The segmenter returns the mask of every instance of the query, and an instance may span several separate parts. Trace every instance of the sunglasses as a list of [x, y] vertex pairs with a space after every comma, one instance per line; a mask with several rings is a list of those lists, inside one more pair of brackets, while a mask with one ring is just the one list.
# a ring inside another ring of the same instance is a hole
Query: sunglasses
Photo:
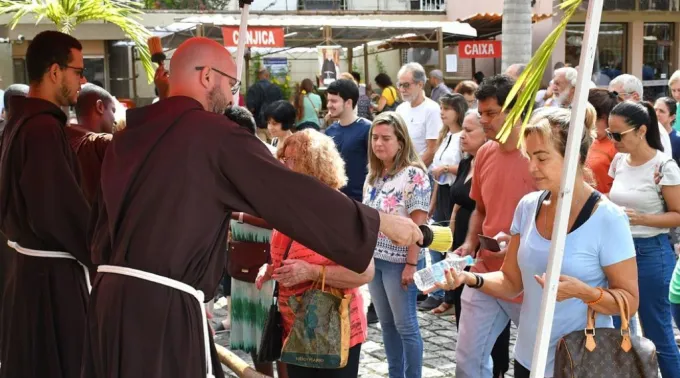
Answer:
[[608, 138], [617, 142], [621, 142], [623, 135], [624, 135], [635, 130], [635, 128], [633, 128], [620, 133], [614, 133], [612, 132], [608, 129], [605, 130]]
[[[231, 86], [231, 91], [233, 95], [237, 94], [239, 92], [241, 85], [241, 81], [235, 78], [230, 75], [223, 72], [217, 69], [210, 67], [211, 70], [217, 73], [234, 81], [234, 82]], [[194, 68], [198, 71], [204, 70], [205, 66], [198, 66]]]

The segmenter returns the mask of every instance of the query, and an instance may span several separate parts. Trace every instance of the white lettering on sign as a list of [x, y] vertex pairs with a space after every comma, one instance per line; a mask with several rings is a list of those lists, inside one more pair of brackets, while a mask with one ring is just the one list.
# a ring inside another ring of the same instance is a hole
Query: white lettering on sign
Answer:
[[[273, 31], [269, 30], [248, 30], [247, 45], [266, 45], [276, 46], [276, 43]], [[239, 32], [234, 30], [233, 35], [233, 42], [236, 46], [238, 44], [239, 36]]]
[[466, 55], [494, 55], [495, 53], [494, 44], [475, 44], [473, 45], [465, 45], [464, 49]]

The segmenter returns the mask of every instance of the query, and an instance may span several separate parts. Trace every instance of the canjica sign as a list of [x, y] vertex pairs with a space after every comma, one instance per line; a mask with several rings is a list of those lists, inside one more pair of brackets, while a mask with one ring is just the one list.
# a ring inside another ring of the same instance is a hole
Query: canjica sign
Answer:
[[458, 45], [459, 49], [458, 51], [459, 57], [464, 59], [481, 58], [499, 58], [502, 56], [501, 51], [501, 41], [491, 40], [477, 40], [475, 41], [460, 41]]
[[[283, 28], [271, 27], [248, 27], [248, 35], [246, 43], [246, 46], [251, 47], [285, 47], [284, 34]], [[234, 47], [238, 46], [239, 36], [239, 27], [235, 26], [224, 26], [222, 29], [224, 45], [228, 47]]]

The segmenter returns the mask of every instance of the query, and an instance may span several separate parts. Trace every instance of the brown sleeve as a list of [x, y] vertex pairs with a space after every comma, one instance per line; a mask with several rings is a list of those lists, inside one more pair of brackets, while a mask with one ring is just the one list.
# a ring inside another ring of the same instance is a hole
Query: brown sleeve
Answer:
[[262, 218], [255, 217], [251, 215], [239, 212], [233, 212], [230, 219], [235, 220], [239, 222], [240, 214], [243, 214], [242, 219], [243, 223], [262, 228], [270, 230], [274, 228], [269, 224]]
[[261, 217], [275, 228], [296, 241], [343, 266], [357, 272], [364, 272], [373, 256], [377, 240], [380, 222], [378, 212], [349, 198], [340, 192], [329, 187], [312, 177], [291, 171], [273, 157], [262, 142], [239, 127], [226, 127], [218, 145], [219, 154], [215, 162], [221, 179], [219, 196], [229, 209], [244, 212]]
[[48, 243], [63, 246], [65, 252], [69, 252], [79, 261], [91, 268], [91, 260], [86, 243], [86, 233], [90, 209], [72, 169], [76, 162], [67, 154], [73, 154], [59, 123], [49, 116], [40, 116], [31, 121], [32, 125], [25, 125], [24, 140], [25, 159], [19, 184], [26, 200], [26, 207], [33, 231]]
[[103, 161], [106, 151], [112, 139], [112, 134], [98, 134], [94, 141], [94, 146], [95, 150], [100, 162]]

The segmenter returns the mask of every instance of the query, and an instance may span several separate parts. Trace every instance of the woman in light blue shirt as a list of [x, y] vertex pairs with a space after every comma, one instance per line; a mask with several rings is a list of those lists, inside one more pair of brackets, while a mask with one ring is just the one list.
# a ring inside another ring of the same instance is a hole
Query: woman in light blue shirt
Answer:
[[[523, 148], [530, 161], [530, 170], [540, 191], [526, 195], [517, 206], [511, 229], [512, 236], [498, 237], [510, 242], [501, 271], [484, 274], [465, 272], [459, 275], [451, 271], [449, 278], [450, 285], [439, 285], [445, 289], [452, 289], [464, 283], [489, 295], [511, 299], [524, 292], [515, 352], [515, 378], [529, 378], [544, 284], [559, 193], [570, 120], [570, 110], [547, 107], [536, 113], [523, 135]], [[560, 338], [572, 332], [585, 329], [588, 305], [600, 314], [619, 314], [619, 308], [611, 294], [603, 289], [619, 289], [629, 300], [632, 314], [638, 308], [638, 287], [634, 245], [627, 218], [624, 211], [593, 189], [583, 178], [583, 165], [593, 138], [591, 133], [596, 119], [595, 110], [589, 105], [586, 118], [586, 129], [580, 145], [580, 162], [575, 184], [567, 237], [550, 341], [545, 377], [553, 377], [555, 349]], [[596, 327], [613, 327], [612, 317], [600, 315], [596, 321]]]
[[322, 104], [320, 96], [312, 91], [314, 91], [313, 82], [309, 79], [305, 79], [301, 82], [299, 91], [295, 99], [295, 107], [297, 112], [296, 125], [296, 130], [299, 131], [308, 128], [313, 128], [318, 131], [320, 128], [319, 120]]

